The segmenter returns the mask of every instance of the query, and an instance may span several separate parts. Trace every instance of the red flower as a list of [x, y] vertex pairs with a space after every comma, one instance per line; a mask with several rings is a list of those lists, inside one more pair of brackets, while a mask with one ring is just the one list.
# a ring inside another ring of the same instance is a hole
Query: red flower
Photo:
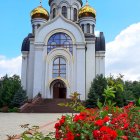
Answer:
[[56, 140], [60, 140], [61, 136], [61, 134], [58, 129], [56, 129], [55, 136]]
[[76, 122], [80, 120], [81, 121], [85, 119], [86, 117], [86, 115], [78, 114], [80, 115], [75, 115], [73, 121]]
[[103, 120], [104, 122], [108, 122], [110, 119], [107, 115]]
[[80, 137], [80, 134], [76, 134], [76, 137]]
[[105, 123], [104, 122], [103, 120], [97, 120], [95, 123], [95, 125], [100, 126], [101, 126]]
[[129, 126], [129, 124], [127, 123], [125, 123], [123, 129], [127, 129]]
[[122, 136], [120, 137], [124, 140], [128, 140], [128, 137], [126, 136]]
[[60, 128], [60, 124], [58, 123], [55, 124], [55, 129], [59, 129]]
[[66, 116], [65, 118], [65, 116], [61, 116], [63, 117], [59, 120], [60, 126], [64, 124]]
[[66, 138], [62, 139], [65, 140], [74, 140], [74, 134], [70, 131], [66, 134]]
[[133, 128], [132, 128], [129, 130], [133, 133], [137, 131]]
[[97, 138], [100, 137], [101, 133], [99, 130], [94, 130], [93, 133], [93, 137]]

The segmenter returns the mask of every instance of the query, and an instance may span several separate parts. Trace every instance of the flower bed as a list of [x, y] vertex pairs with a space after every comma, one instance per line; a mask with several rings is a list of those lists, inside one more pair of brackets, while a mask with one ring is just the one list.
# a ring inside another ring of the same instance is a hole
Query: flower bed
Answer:
[[136, 140], [140, 139], [140, 108], [133, 105], [133, 103], [130, 103], [130, 104], [122, 108], [115, 107], [111, 107], [107, 106], [102, 109], [102, 111], [98, 109], [87, 109], [79, 114], [72, 116], [66, 115], [68, 116], [62, 116], [58, 123], [55, 124], [55, 130], [56, 128], [55, 136], [56, 140], [95, 140], [114, 140], [118, 139], [126, 140], [130, 139], [131, 140]]

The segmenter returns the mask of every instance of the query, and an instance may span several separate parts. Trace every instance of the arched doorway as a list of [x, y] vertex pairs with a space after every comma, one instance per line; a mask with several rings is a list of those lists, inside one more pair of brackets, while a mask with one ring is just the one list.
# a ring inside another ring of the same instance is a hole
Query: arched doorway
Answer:
[[66, 97], [66, 90], [67, 90], [64, 82], [60, 80], [56, 80], [54, 84], [53, 85], [53, 97], [54, 99], [58, 98], [65, 99]]

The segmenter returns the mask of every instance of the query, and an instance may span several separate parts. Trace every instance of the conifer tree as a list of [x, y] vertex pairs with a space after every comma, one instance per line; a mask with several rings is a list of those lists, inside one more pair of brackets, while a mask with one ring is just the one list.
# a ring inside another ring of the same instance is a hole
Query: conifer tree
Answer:
[[100, 102], [104, 102], [104, 98], [102, 94], [104, 93], [104, 89], [105, 89], [107, 85], [107, 81], [105, 77], [102, 75], [97, 75], [96, 77], [91, 84], [91, 86], [88, 94], [88, 98], [86, 102], [86, 106], [89, 107], [95, 107], [97, 106], [97, 102], [99, 98]]

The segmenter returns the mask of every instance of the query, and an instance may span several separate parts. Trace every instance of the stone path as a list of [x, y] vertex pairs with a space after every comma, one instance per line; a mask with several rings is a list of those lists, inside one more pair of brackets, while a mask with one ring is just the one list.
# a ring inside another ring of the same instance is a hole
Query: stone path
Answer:
[[36, 113], [5, 113], [0, 113], [0, 140], [7, 140], [6, 134], [7, 135], [14, 135], [22, 133], [25, 130], [19, 126], [22, 125], [27, 124], [31, 124], [29, 125], [34, 126], [32, 125], [41, 126], [41, 130], [47, 132], [53, 131], [54, 129], [54, 125], [58, 118], [59, 118], [64, 114], [60, 113], [50, 114], [46, 113], [42, 114]]

